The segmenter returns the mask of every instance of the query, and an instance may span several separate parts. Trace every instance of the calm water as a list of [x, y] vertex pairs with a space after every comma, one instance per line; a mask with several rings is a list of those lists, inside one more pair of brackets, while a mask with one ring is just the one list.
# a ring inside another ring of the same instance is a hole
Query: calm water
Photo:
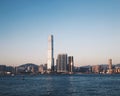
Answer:
[[13, 76], [15, 77], [10, 76], [4, 77], [0, 77], [0, 96], [120, 96], [120, 75], [39, 75], [35, 76], [24, 76], [24, 81], [22, 76]]

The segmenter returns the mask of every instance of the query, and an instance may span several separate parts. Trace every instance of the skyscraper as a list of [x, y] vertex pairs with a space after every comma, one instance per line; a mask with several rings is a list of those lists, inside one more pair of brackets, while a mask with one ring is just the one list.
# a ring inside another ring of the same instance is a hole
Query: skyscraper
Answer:
[[112, 59], [110, 59], [108, 61], [110, 71], [112, 68]]
[[50, 35], [48, 38], [48, 58], [47, 65], [47, 69], [52, 72], [54, 71], [54, 54], [53, 50], [54, 52], [53, 43], [53, 35]]
[[67, 54], [59, 54], [56, 61], [57, 65], [56, 68], [57, 66], [57, 72], [67, 72]]
[[69, 56], [68, 59], [68, 72], [73, 72], [74, 70], [74, 63], [73, 56]]
[[113, 73], [112, 66], [112, 59], [110, 59], [108, 60], [109, 68], [109, 73], [112, 74]]

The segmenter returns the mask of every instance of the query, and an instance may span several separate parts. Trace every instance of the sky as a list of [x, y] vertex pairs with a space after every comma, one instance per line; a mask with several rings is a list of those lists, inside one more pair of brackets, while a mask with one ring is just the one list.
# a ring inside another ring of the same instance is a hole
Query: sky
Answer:
[[33, 63], [38, 65], [42, 64], [47, 63], [48, 36], [53, 34], [54, 38], [54, 58], [56, 59], [58, 54], [62, 53], [66, 53], [70, 56], [74, 56], [74, 62], [76, 66], [92, 65], [103, 64], [107, 64], [110, 57], [113, 61], [113, 64], [117, 64], [120, 63], [120, 0], [0, 0], [0, 64], [15, 66], [27, 63]]

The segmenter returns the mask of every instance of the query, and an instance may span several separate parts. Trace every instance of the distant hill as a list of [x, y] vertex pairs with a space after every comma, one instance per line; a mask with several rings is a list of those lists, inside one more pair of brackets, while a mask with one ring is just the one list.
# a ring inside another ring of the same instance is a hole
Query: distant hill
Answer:
[[33, 67], [34, 69], [34, 71], [37, 72], [38, 70], [38, 65], [31, 63], [25, 63], [27, 64], [23, 64], [17, 67], [17, 70], [20, 72], [26, 72], [27, 69], [28, 71], [32, 69]]
[[27, 64], [23, 64], [17, 67], [28, 67], [29, 66], [34, 67], [38, 67], [38, 65], [31, 63], [25, 63]]
[[115, 67], [120, 67], [120, 64], [116, 64]]

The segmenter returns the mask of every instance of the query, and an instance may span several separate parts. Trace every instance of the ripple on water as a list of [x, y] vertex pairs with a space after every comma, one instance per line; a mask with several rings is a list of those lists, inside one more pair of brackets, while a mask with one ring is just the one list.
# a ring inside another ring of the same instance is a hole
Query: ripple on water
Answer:
[[37, 76], [24, 76], [24, 80], [22, 80], [22, 76], [6, 77], [0, 77], [0, 96], [119, 96], [120, 94], [120, 75], [39, 75]]

